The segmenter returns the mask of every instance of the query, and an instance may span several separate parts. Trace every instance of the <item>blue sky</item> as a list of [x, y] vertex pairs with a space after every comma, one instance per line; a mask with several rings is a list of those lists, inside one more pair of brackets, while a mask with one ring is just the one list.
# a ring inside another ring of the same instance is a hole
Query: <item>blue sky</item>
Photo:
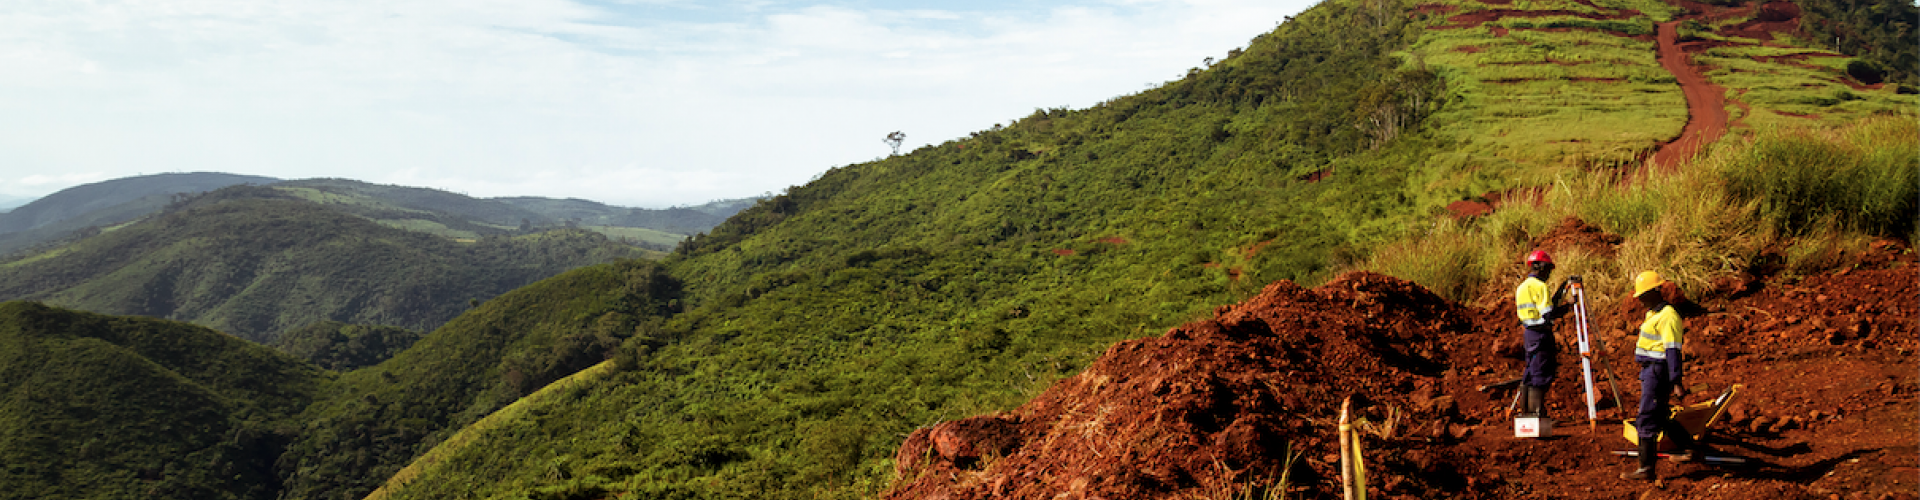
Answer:
[[889, 152], [881, 137], [898, 129], [908, 136], [902, 150], [952, 139], [1050, 107], [1081, 108], [1171, 80], [1208, 57], [1218, 58], [1311, 4], [1304, 1], [1196, 0], [1123, 0], [1075, 2], [939, 1], [402, 0], [9, 0], [0, 13], [0, 198], [40, 196], [69, 186], [144, 173], [214, 171], [292, 178], [333, 177], [445, 189], [477, 196], [577, 197], [628, 206], [661, 207], [778, 192], [832, 167], [877, 159]]

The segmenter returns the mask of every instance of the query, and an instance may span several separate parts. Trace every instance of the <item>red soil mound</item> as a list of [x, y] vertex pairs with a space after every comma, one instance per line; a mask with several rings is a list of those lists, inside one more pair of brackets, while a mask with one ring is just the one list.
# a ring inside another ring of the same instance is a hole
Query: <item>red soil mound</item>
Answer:
[[946, 424], [914, 433], [903, 447], [899, 467], [906, 479], [888, 498], [1053, 498], [1064, 493], [1080, 498], [1174, 498], [1253, 478], [1278, 478], [1289, 449], [1305, 452], [1292, 474], [1303, 484], [1315, 484], [1335, 472], [1322, 455], [1332, 449], [1326, 420], [1342, 398], [1358, 393], [1371, 407], [1374, 420], [1385, 418], [1389, 406], [1423, 424], [1409, 429], [1405, 420], [1396, 437], [1407, 443], [1379, 458], [1390, 465], [1377, 476], [1389, 491], [1416, 492], [1469, 481], [1448, 462], [1423, 449], [1453, 438], [1455, 408], [1438, 391], [1446, 371], [1442, 340], [1472, 332], [1469, 310], [1448, 303], [1419, 286], [1378, 274], [1351, 274], [1312, 291], [1282, 280], [1243, 304], [1219, 309], [1216, 319], [1174, 328], [1164, 336], [1118, 343], [1084, 372], [1058, 384], [1012, 413], [966, 420], [965, 427], [1018, 427], [1020, 438], [997, 457], [944, 452], [946, 448], [973, 449], [982, 447], [938, 446]]
[[1605, 258], [1611, 258], [1615, 256], [1616, 247], [1625, 241], [1622, 236], [1606, 232], [1577, 218], [1567, 217], [1539, 241], [1535, 243], [1534, 248], [1547, 251], [1551, 254], [1575, 248], [1583, 250], [1594, 256]]
[[[1090, 367], [1012, 412], [951, 422], [913, 433], [899, 453], [900, 481], [887, 498], [1229, 498], [1235, 483], [1265, 485], [1290, 472], [1289, 498], [1335, 498], [1339, 494], [1333, 462], [1333, 419], [1341, 398], [1353, 396], [1365, 419], [1371, 494], [1383, 498], [1855, 498], [1909, 498], [1920, 475], [1912, 460], [1920, 450], [1912, 419], [1920, 407], [1920, 375], [1913, 370], [1920, 332], [1920, 274], [1906, 245], [1891, 241], [1847, 273], [1740, 283], [1738, 293], [1716, 293], [1701, 301], [1705, 314], [1688, 319], [1689, 382], [1703, 394], [1740, 382], [1747, 390], [1709, 442], [1723, 453], [1757, 460], [1755, 468], [1725, 469], [1699, 464], [1662, 464], [1663, 490], [1615, 478], [1631, 464], [1608, 453], [1628, 446], [1617, 422], [1635, 409], [1638, 386], [1625, 332], [1640, 316], [1630, 302], [1595, 313], [1591, 331], [1614, 346], [1596, 368], [1602, 423], [1589, 432], [1572, 339], [1563, 340], [1562, 367], [1549, 400], [1550, 413], [1563, 421], [1559, 438], [1515, 440], [1504, 413], [1510, 391], [1480, 392], [1479, 385], [1516, 376], [1518, 361], [1492, 352], [1491, 340], [1518, 335], [1510, 311], [1454, 305], [1411, 283], [1371, 273], [1349, 274], [1314, 290], [1279, 281], [1242, 304], [1218, 308], [1215, 318], [1171, 329], [1165, 336], [1117, 343]], [[1609, 238], [1573, 221], [1542, 243], [1610, 246]], [[1604, 373], [1613, 372], [1625, 407], [1613, 404]]]

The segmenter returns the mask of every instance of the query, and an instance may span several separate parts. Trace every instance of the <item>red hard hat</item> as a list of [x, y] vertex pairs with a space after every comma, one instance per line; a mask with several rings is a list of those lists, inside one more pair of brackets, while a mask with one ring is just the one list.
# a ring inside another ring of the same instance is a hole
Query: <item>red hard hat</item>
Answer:
[[1553, 260], [1547, 253], [1542, 250], [1535, 250], [1528, 255], [1525, 262], [1530, 265], [1537, 262], [1543, 262], [1549, 264], [1553, 264]]

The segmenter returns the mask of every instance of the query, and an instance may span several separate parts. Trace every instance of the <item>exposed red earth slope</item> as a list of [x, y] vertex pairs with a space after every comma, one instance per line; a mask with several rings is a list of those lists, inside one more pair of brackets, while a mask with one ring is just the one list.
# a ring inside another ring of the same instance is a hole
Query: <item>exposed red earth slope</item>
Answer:
[[[1600, 359], [1617, 374], [1626, 408], [1615, 407], [1598, 366], [1602, 422], [1589, 431], [1577, 358], [1569, 338], [1549, 404], [1563, 434], [1549, 439], [1515, 439], [1505, 411], [1511, 391], [1476, 389], [1518, 375], [1518, 360], [1499, 353], [1499, 345], [1518, 336], [1509, 302], [1489, 295], [1486, 309], [1451, 303], [1414, 284], [1371, 272], [1348, 274], [1313, 290], [1278, 281], [1249, 301], [1219, 308], [1213, 318], [1114, 346], [1083, 373], [1062, 381], [1017, 410], [938, 424], [912, 433], [897, 454], [901, 479], [886, 498], [966, 499], [987, 498], [1244, 498], [1241, 485], [1272, 485], [1287, 470], [1289, 498], [1337, 498], [1333, 420], [1342, 399], [1352, 397], [1365, 424], [1371, 497], [1378, 498], [1705, 498], [1912, 499], [1920, 481], [1920, 438], [1915, 432], [1920, 376], [1915, 369], [1918, 281], [1914, 256], [1902, 243], [1886, 242], [1848, 271], [1794, 279], [1730, 280], [1698, 301], [1711, 313], [1688, 320], [1689, 382], [1699, 389], [1690, 402], [1702, 400], [1734, 383], [1746, 389], [1709, 441], [1722, 453], [1756, 459], [1758, 466], [1740, 469], [1663, 462], [1660, 486], [1616, 479], [1631, 463], [1608, 452], [1629, 448], [1619, 425], [1635, 408], [1639, 385], [1630, 356], [1615, 352]], [[1608, 250], [1620, 240], [1573, 220], [1539, 243]], [[1593, 330], [1613, 345], [1626, 345], [1625, 330], [1640, 314], [1626, 304], [1594, 313]]]

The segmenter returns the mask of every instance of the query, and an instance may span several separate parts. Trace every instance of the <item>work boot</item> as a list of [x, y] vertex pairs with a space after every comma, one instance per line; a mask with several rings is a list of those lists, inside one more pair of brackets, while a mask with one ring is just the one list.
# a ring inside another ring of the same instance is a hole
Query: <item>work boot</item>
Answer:
[[1543, 408], [1544, 388], [1532, 386], [1524, 386], [1525, 410], [1527, 416], [1545, 418]]
[[1653, 481], [1657, 478], [1656, 467], [1658, 459], [1655, 438], [1648, 438], [1642, 437], [1638, 449], [1638, 469], [1620, 475], [1620, 479], [1631, 480]]

